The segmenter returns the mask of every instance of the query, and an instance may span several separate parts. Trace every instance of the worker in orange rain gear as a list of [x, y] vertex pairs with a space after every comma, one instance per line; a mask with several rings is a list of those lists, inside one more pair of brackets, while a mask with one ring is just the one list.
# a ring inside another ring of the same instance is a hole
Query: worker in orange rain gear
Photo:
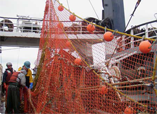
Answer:
[[18, 72], [14, 72], [11, 76], [9, 81], [7, 82], [9, 82], [8, 91], [7, 102], [6, 113], [16, 113], [14, 114], [20, 113], [20, 88], [22, 88], [26, 86], [26, 80], [25, 75], [27, 74], [26, 70], [22, 70]]
[[7, 64], [6, 62], [7, 69], [5, 69], [5, 71], [3, 75], [2, 88], [2, 96], [4, 96], [4, 93], [6, 89], [6, 100], [7, 98], [8, 84], [9, 84], [8, 81], [9, 81], [11, 76], [15, 70], [12, 68], [12, 64], [13, 63], [9, 62]]
[[30, 69], [30, 65], [31, 65], [29, 61], [25, 61], [23, 67], [21, 67], [17, 70], [19, 71], [25, 69], [26, 69], [27, 72], [26, 77], [26, 86], [27, 88], [22, 88], [24, 89], [22, 90], [20, 90], [20, 94], [21, 96], [19, 97], [22, 97], [22, 92], [24, 95], [24, 112], [27, 113], [27, 108], [28, 110], [27, 106], [28, 102], [28, 94], [27, 89], [28, 88], [33, 89], [31, 88], [33, 88], [33, 84], [32, 71]]

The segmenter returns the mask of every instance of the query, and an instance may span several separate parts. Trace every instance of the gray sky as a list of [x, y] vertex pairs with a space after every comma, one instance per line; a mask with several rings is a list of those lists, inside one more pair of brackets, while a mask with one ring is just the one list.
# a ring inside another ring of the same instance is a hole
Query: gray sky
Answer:
[[[46, 0], [0, 0], [0, 16], [12, 17], [16, 17], [16, 15], [22, 15], [26, 16], [43, 18], [45, 5]], [[141, 0], [141, 2], [135, 13], [135, 14], [132, 20], [131, 21], [130, 25], [136, 25], [144, 22], [153, 20], [154, 19], [154, 14], [157, 13], [157, 7], [156, 9], [157, 0]], [[68, 8], [67, 3], [67, 1], [68, 1], [69, 5], [71, 11], [83, 18], [91, 16], [96, 17], [96, 16], [90, 4], [89, 0], [66, 0], [60, 0], [60, 1], [64, 6]], [[125, 15], [126, 24], [134, 8], [137, 1], [138, 0], [122, 0], [124, 1]], [[92, 3], [100, 19], [101, 19], [102, 1], [103, 0], [91, 0]]]
[[0, 55], [0, 63], [2, 63], [3, 67], [3, 71], [4, 69], [5, 71], [4, 67], [5, 68], [7, 67], [5, 66], [7, 62], [12, 62], [13, 66], [13, 67], [16, 71], [20, 66], [23, 66], [23, 63], [26, 61], [30, 61], [31, 63], [31, 68], [35, 67], [34, 66], [34, 63], [37, 57], [38, 49], [36, 48], [25, 48], [9, 47], [2, 47], [2, 49], [3, 49], [1, 54]]
[[[45, 5], [46, 0], [0, 0], [0, 16], [9, 17], [16, 17], [17, 15], [30, 16], [30, 17], [43, 18]], [[5, 69], [5, 65], [7, 61], [13, 62], [13, 65], [15, 69], [16, 69], [23, 64], [23, 62], [27, 60], [31, 61], [32, 65], [31, 66], [33, 69], [34, 65], [34, 61], [36, 60], [37, 56], [38, 49], [30, 48], [32, 49], [24, 49], [22, 48], [18, 49], [14, 49], [10, 48], [13, 50], [4, 50], [0, 56], [0, 62], [4, 67]], [[157, 1], [157, 0], [141, 0], [141, 2], [134, 15], [129, 25], [129, 27], [132, 25], [137, 25], [148, 21], [155, 20], [154, 14], [157, 13], [157, 7], [156, 9]], [[68, 0], [69, 5], [71, 11], [83, 18], [90, 17], [96, 17], [91, 5], [90, 4], [89, 0]], [[127, 23], [134, 8], [137, 1], [138, 0], [124, 0], [125, 18], [126, 23]], [[102, 7], [102, 0], [91, 0], [92, 3], [100, 19], [101, 19]], [[64, 6], [68, 8], [67, 1], [67, 0], [60, 0], [60, 1]], [[5, 49], [9, 49], [7, 48], [2, 48]]]

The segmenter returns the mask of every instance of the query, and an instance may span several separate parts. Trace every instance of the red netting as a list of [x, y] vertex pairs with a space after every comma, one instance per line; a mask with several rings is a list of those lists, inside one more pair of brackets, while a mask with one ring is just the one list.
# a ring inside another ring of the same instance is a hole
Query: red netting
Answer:
[[29, 103], [29, 112], [32, 113], [103, 113], [123, 113], [128, 114], [146, 112], [155, 113], [157, 105], [155, 82], [156, 60], [156, 45], [152, 46], [151, 52], [145, 53], [141, 53], [138, 46], [142, 40], [140, 39], [126, 36], [118, 32], [114, 35], [114, 39], [111, 41], [107, 41], [103, 40], [104, 30], [102, 27], [96, 26], [94, 31], [91, 30], [87, 31], [87, 26], [89, 23], [77, 16], [75, 21], [70, 21], [69, 17], [72, 13], [65, 8], [61, 11], [58, 10], [59, 3], [56, 1], [47, 0], [46, 5], [41, 36], [37, 61], [38, 65], [38, 69], [34, 83], [34, 89], [31, 93], [31, 103]]

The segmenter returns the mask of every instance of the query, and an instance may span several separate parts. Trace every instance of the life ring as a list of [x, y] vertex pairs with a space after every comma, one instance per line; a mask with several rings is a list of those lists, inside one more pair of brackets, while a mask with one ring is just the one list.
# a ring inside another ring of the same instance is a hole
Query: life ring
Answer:
[[[14, 26], [12, 22], [13, 21], [11, 21], [7, 19], [3, 20], [0, 22], [0, 31], [11, 32], [13, 32], [13, 28]], [[7, 26], [8, 28], [8, 30], [6, 30], [2, 27]]]

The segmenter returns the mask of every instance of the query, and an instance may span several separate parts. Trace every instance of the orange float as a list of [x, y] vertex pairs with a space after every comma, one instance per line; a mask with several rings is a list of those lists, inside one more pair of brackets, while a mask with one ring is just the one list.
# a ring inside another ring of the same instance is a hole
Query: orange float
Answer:
[[124, 114], [133, 114], [133, 108], [131, 107], [126, 107], [124, 111]]
[[74, 64], [77, 65], [81, 65], [82, 60], [80, 58], [77, 58], [74, 60]]
[[68, 49], [71, 45], [71, 44], [68, 40], [66, 43], [66, 47], [68, 47]]
[[64, 24], [63, 26], [63, 23], [59, 22], [57, 25], [58, 28], [63, 28]]
[[103, 36], [105, 41], [112, 41], [114, 37], [115, 36], [111, 33], [113, 32], [105, 32]]
[[139, 46], [139, 50], [143, 53], [149, 53], [151, 50], [151, 43], [150, 42], [146, 40], [147, 41], [142, 41]]
[[87, 27], [87, 30], [91, 33], [95, 30], [95, 26], [91, 24], [90, 23]]
[[102, 94], [106, 94], [108, 91], [107, 87], [104, 85], [99, 89], [99, 93]]
[[69, 18], [69, 20], [73, 22], [74, 21], [76, 20], [76, 16], [72, 15], [70, 15]]
[[58, 8], [59, 11], [63, 11], [64, 9], [65, 8], [61, 5], [59, 5]]

